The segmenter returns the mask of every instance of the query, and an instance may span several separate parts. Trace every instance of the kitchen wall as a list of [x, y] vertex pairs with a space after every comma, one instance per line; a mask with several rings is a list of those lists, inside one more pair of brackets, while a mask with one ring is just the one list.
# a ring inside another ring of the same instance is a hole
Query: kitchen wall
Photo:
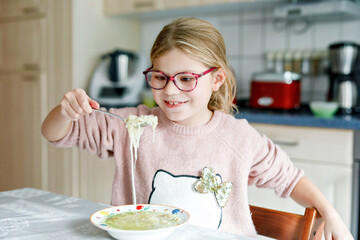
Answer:
[[[307, 31], [301, 34], [295, 32], [295, 25], [290, 25], [282, 31], [274, 30], [273, 23], [273, 14], [271, 9], [259, 9], [259, 10], [228, 12], [224, 12], [215, 14], [206, 14], [192, 15], [208, 21], [217, 27], [222, 34], [226, 42], [229, 62], [234, 70], [237, 78], [238, 88], [237, 92], [238, 98], [249, 98], [250, 82], [252, 73], [265, 70], [265, 54], [269, 51], [290, 50], [326, 50], [329, 44], [336, 41], [349, 40], [360, 43], [360, 19], [346, 20], [339, 18], [329, 21], [314, 22]], [[302, 80], [302, 102], [307, 102], [311, 100], [315, 100], [325, 99], [326, 92], [328, 87], [328, 80], [326, 75], [310, 78], [304, 77]], [[141, 38], [142, 40], [141, 50], [148, 56], [153, 42], [156, 36], [163, 26], [178, 17], [172, 18], [152, 18], [142, 22]]]
[[139, 27], [139, 21], [132, 19], [105, 16], [103, 12], [103, 2], [98, 0], [77, 0], [72, 2], [72, 52], [73, 88], [81, 87], [82, 88], [86, 88], [95, 68], [99, 63], [101, 55], [110, 52], [117, 48], [130, 50], [133, 51], [138, 51], [140, 46]]

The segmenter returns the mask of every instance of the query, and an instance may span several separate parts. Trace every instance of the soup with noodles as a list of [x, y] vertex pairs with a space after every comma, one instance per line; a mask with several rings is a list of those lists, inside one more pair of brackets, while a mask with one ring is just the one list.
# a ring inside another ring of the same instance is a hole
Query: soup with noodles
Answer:
[[148, 230], [169, 227], [176, 225], [180, 222], [180, 218], [175, 214], [168, 212], [144, 211], [140, 211], [138, 212], [126, 212], [112, 215], [108, 216], [105, 222], [109, 227], [125, 230]]

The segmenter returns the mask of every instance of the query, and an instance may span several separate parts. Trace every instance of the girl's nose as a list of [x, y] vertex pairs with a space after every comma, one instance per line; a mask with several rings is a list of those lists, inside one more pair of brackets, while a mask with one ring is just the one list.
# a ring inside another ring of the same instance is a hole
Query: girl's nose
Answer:
[[167, 95], [171, 95], [178, 94], [180, 91], [176, 86], [174, 82], [175, 81], [169, 81], [166, 86], [165, 85], [164, 91]]

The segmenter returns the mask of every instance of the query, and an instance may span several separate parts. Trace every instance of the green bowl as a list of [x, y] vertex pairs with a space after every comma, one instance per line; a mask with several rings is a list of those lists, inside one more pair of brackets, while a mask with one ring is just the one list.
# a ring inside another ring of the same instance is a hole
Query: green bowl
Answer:
[[339, 106], [337, 102], [328, 102], [318, 101], [314, 101], [310, 103], [310, 109], [314, 116], [321, 118], [332, 118], [338, 110]]

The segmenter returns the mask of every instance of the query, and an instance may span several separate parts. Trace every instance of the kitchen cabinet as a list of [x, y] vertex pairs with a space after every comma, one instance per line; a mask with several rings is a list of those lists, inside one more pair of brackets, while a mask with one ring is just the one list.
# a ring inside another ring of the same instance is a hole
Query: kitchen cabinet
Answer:
[[[214, 4], [228, 3], [230, 1], [223, 0], [219, 1], [209, 0], [186, 0], [182, 1], [170, 0], [119, 0], [121, 1], [115, 0], [104, 0], [104, 10], [105, 14], [109, 15], [120, 14], [125, 14], [143, 12], [147, 12], [172, 9], [188, 7], [201, 6], [205, 5]], [[232, 0], [235, 1], [237, 0]]]
[[[0, 21], [0, 76], [1, 106], [5, 111], [0, 118], [0, 123], [3, 129], [0, 139], [1, 147], [0, 166], [0, 191], [24, 187], [34, 187], [66, 194], [71, 194], [72, 183], [68, 181], [68, 170], [58, 165], [66, 166], [66, 160], [53, 163], [54, 159], [63, 159], [70, 154], [62, 151], [53, 151], [41, 136], [40, 130], [42, 120], [49, 110], [49, 104], [53, 104], [55, 98], [59, 101], [61, 94], [72, 86], [69, 84], [71, 73], [68, 68], [70, 56], [64, 47], [71, 35], [68, 27], [69, 11], [62, 11], [70, 5], [70, 1], [40, 0], [36, 1], [18, 0], [0, 0], [0, 7], [1, 16]], [[58, 185], [52, 184], [55, 179]]]
[[44, 17], [39, 19], [24, 20], [14, 21], [10, 20], [0, 22], [0, 43], [1, 41], [0, 50], [1, 53], [0, 58], [0, 71], [12, 72], [29, 71], [34, 71], [38, 72], [45, 67], [44, 46], [45, 40], [42, 36], [45, 26]]
[[[156, 13], [152, 16], [157, 16], [161, 10], [173, 10], [169, 16], [174, 16], [174, 14], [179, 14], [183, 13], [188, 15], [191, 7], [191, 13], [207, 11], [207, 12], [212, 11], [241, 9], [254, 8], [261, 8], [266, 7], [273, 6], [277, 4], [287, 2], [284, 0], [258, 0], [254, 1], [248, 0], [185, 0], [181, 1], [173, 0], [103, 0], [104, 5], [104, 13], [107, 15], [132, 15], [142, 17], [144, 17], [140, 15], [136, 15], [136, 13], [149, 13], [153, 12]], [[181, 13], [181, 9], [185, 9], [187, 10]]]
[[[295, 166], [305, 171], [305, 176], [311, 180], [317, 186], [339, 213], [346, 225], [350, 228], [351, 212], [352, 167], [353, 161], [353, 138], [354, 134], [352, 130], [324, 129], [319, 128], [287, 126], [266, 124], [252, 124], [259, 132], [266, 135], [282, 148], [288, 154]], [[303, 213], [304, 209], [300, 206], [290, 199], [283, 199], [276, 197], [273, 191], [268, 189], [261, 189], [251, 186], [249, 189], [249, 202], [252, 204], [276, 209], [298, 213]]]
[[119, 0], [121, 1], [115, 0], [105, 0], [104, 3], [104, 12], [109, 15], [114, 14], [119, 14], [130, 13], [139, 12], [152, 11], [159, 10], [164, 8], [164, 2], [161, 0]]
[[40, 133], [40, 129], [43, 101], [42, 87], [46, 81], [46, 74], [44, 70], [46, 58], [44, 52], [46, 37], [46, 22], [45, 15], [41, 13], [45, 8], [45, 1], [5, 0], [0, 0], [0, 7], [0, 82], [1, 108], [5, 110], [0, 119], [0, 123], [2, 127], [2, 133], [0, 137], [0, 190], [5, 190], [27, 186], [39, 188], [42, 186], [42, 146]]
[[41, 187], [41, 158], [41, 149], [40, 124], [41, 120], [40, 111], [41, 100], [40, 93], [41, 75], [26, 75], [11, 73], [13, 74], [0, 74], [0, 93], [1, 99], [0, 106], [3, 111], [0, 117], [2, 132], [0, 136], [0, 150], [1, 154], [0, 161], [0, 190], [17, 188], [22, 186], [37, 187]]
[[72, 89], [80, 87], [86, 89], [91, 72], [103, 53], [118, 48], [128, 49], [134, 51], [140, 47], [140, 26], [137, 21], [118, 19], [110, 19], [102, 14], [102, 2], [97, 0], [74, 1], [68, 0], [0, 0], [0, 90], [2, 114], [0, 114], [0, 123], [2, 127], [0, 138], [0, 191], [8, 190], [25, 187], [33, 187], [67, 195], [110, 204], [113, 174], [115, 169], [113, 159], [101, 161], [96, 157], [75, 148], [67, 149], [55, 148], [42, 137], [40, 131], [42, 121], [51, 109], [59, 103], [64, 93]]
[[18, 20], [22, 18], [31, 18], [37, 16], [42, 15], [45, 13], [47, 4], [46, 3], [47, 0], [11, 0], [13, 1], [5, 0], [0, 0], [0, 21], [3, 20], [7, 21], [9, 19], [14, 20]]

